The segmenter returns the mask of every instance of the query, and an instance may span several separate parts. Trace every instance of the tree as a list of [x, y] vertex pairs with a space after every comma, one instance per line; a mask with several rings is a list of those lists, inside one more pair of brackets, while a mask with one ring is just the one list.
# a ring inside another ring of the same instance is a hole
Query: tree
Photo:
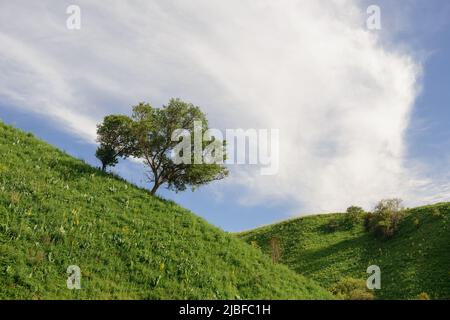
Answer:
[[355, 206], [351, 206], [347, 208], [346, 213], [342, 214], [337, 214], [334, 218], [330, 219], [326, 225], [326, 230], [330, 232], [334, 232], [340, 230], [349, 230], [359, 223], [365, 211], [360, 207]]
[[364, 211], [361, 207], [355, 206], [351, 206], [347, 208], [344, 221], [344, 224], [349, 225], [347, 226], [352, 227], [355, 225], [359, 222], [365, 212]]
[[398, 212], [403, 210], [404, 208], [402, 204], [404, 200], [397, 198], [394, 198], [390, 199], [384, 199], [378, 202], [376, 206], [375, 207], [375, 212], [389, 211], [394, 212]]
[[97, 126], [97, 134], [98, 136], [97, 141], [100, 145], [96, 152], [96, 157], [102, 162], [102, 170], [105, 171], [108, 166], [115, 166], [118, 162], [118, 158], [121, 157], [125, 158], [132, 154], [134, 150], [135, 144], [133, 133], [133, 122], [129, 117], [122, 115], [111, 115], [105, 117], [103, 122]]
[[[132, 108], [132, 114], [131, 118], [124, 116], [108, 116], [99, 127], [99, 138], [100, 146], [97, 152], [108, 165], [114, 165], [118, 157], [127, 157], [132, 156], [143, 160], [144, 164], [148, 169], [146, 173], [147, 178], [153, 185], [150, 191], [154, 195], [161, 185], [166, 184], [168, 189], [176, 191], [183, 191], [188, 187], [195, 188], [213, 181], [225, 178], [229, 171], [222, 165], [226, 157], [225, 142], [209, 134], [208, 123], [205, 115], [200, 108], [177, 99], [171, 99], [169, 103], [161, 108], [153, 108], [149, 103], [140, 103]], [[212, 158], [222, 161], [207, 161]]]
[[400, 223], [403, 218], [404, 214], [404, 210], [401, 199], [384, 199], [377, 204], [373, 213], [368, 213], [365, 218], [365, 224], [366, 230], [371, 232], [380, 237], [389, 238], [393, 236], [399, 230]]
[[97, 149], [95, 154], [97, 158], [101, 161], [102, 165], [102, 171], [106, 171], [107, 167], [110, 166], [115, 166], [118, 162], [117, 155], [116, 151], [109, 146], [101, 144]]

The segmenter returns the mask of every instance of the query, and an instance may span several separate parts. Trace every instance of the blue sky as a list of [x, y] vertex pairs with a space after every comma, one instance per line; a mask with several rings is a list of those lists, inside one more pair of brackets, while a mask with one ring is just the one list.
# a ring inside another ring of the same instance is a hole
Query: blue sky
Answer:
[[[400, 4], [389, 1], [370, 2], [381, 7], [382, 30], [368, 32], [363, 25], [367, 1], [349, 1], [317, 8], [315, 3], [305, 1], [299, 9], [284, 8], [282, 3], [268, 10], [249, 1], [242, 5], [232, 1], [216, 12], [204, 1], [196, 1], [194, 5], [166, 5], [147, 4], [140, 11], [117, 3], [110, 8], [79, 1], [83, 16], [81, 30], [70, 33], [65, 29], [65, 2], [52, 6], [46, 1], [39, 5], [19, 1], [14, 4], [1, 4], [0, 45], [2, 71], [0, 97], [0, 119], [28, 131], [75, 156], [98, 167], [91, 135], [99, 118], [110, 113], [128, 113], [132, 104], [145, 100], [157, 106], [176, 96], [198, 104], [207, 111], [213, 125], [219, 128], [239, 127], [276, 128], [290, 137], [281, 150], [282, 173], [273, 177], [254, 176], [254, 172], [233, 166], [230, 181], [222, 181], [193, 192], [175, 193], [161, 190], [160, 195], [172, 199], [225, 230], [239, 231], [303, 214], [341, 210], [352, 204], [359, 204], [369, 209], [377, 198], [400, 195], [410, 205], [450, 199], [450, 89], [450, 2], [443, 0], [428, 1], [404, 1]], [[136, 184], [144, 185], [141, 165], [126, 161], [113, 170]], [[210, 19], [199, 14], [210, 10]]]

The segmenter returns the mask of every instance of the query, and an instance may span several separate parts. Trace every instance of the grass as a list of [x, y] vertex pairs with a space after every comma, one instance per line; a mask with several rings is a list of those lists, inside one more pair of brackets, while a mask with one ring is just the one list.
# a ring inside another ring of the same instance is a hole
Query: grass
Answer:
[[400, 226], [399, 233], [389, 240], [381, 240], [365, 232], [361, 222], [352, 228], [330, 231], [328, 227], [330, 221], [334, 219], [342, 219], [342, 214], [319, 215], [294, 219], [239, 234], [240, 237], [258, 247], [267, 254], [272, 254], [271, 239], [276, 238], [280, 244], [281, 262], [297, 272], [317, 281], [325, 288], [329, 288], [343, 278], [348, 277], [365, 280], [370, 275], [365, 272], [369, 265], [378, 265], [381, 269], [381, 289], [375, 292], [377, 299], [415, 299], [422, 293], [428, 294], [431, 299], [450, 299], [450, 203], [442, 203], [431, 206], [426, 206], [407, 210], [407, 214]]
[[[0, 299], [328, 299], [332, 297], [325, 289], [284, 266], [275, 264], [259, 250], [239, 239], [209, 224], [201, 218], [169, 201], [150, 196], [148, 192], [90, 166], [23, 132], [0, 122]], [[77, 265], [82, 269], [81, 290], [69, 290], [66, 286], [68, 265]]]

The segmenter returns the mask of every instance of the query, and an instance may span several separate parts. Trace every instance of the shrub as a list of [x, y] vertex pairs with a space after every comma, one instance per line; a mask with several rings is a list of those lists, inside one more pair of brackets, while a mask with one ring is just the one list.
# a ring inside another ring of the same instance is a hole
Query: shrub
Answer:
[[331, 287], [330, 291], [336, 296], [340, 299], [349, 300], [373, 300], [374, 298], [373, 292], [368, 289], [366, 285], [366, 281], [361, 279], [348, 278], [344, 278]]
[[339, 214], [337, 218], [330, 219], [326, 226], [326, 227], [329, 232], [333, 232], [339, 230], [347, 230], [351, 229], [360, 222], [360, 218], [364, 211], [361, 207], [352, 206], [347, 209], [346, 214]]
[[440, 211], [439, 209], [435, 207], [435, 208], [432, 209], [431, 213], [433, 217], [439, 219], [444, 217], [444, 216]]
[[402, 200], [398, 199], [386, 199], [380, 201], [376, 206], [374, 212], [366, 215], [364, 223], [366, 230], [380, 237], [387, 238], [393, 237], [398, 230], [399, 225], [404, 215], [404, 210], [402, 206], [401, 207]]
[[333, 218], [334, 219], [330, 219], [326, 226], [326, 227], [329, 232], [333, 232], [339, 230], [341, 226], [339, 219]]
[[360, 217], [364, 214], [364, 210], [360, 207], [355, 206], [351, 206], [347, 208], [346, 213], [344, 216], [344, 224], [350, 227], [352, 227], [359, 223], [360, 219]]
[[431, 300], [429, 295], [425, 292], [423, 292], [419, 294], [417, 298], [419, 300]]

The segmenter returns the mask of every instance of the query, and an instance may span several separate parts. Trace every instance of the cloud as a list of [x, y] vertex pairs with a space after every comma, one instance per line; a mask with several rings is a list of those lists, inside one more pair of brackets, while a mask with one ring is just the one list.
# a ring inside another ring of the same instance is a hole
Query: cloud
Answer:
[[383, 47], [375, 33], [365, 30], [365, 8], [359, 8], [354, 0], [324, 1], [214, 1], [198, 0], [186, 2], [139, 1], [127, 2], [117, 0], [107, 2], [78, 1], [82, 11], [81, 30], [66, 30], [65, 10], [69, 3], [51, 4], [49, 0], [31, 4], [25, 0], [5, 3], [0, 14], [0, 64], [3, 72], [0, 76], [0, 101], [29, 111], [42, 113], [58, 120], [61, 127], [66, 127], [93, 143], [95, 136], [95, 124], [106, 114], [116, 112], [129, 113], [129, 106], [143, 100], [159, 105], [176, 96], [199, 105], [208, 113], [212, 125], [221, 128], [280, 128], [280, 172], [274, 176], [260, 176], [258, 171], [236, 166], [229, 184], [242, 190], [243, 200], [249, 203], [265, 201], [287, 201], [293, 203], [294, 208], [313, 211], [342, 209], [351, 204], [371, 205], [375, 200], [391, 196], [410, 197], [412, 181], [418, 180], [405, 164], [405, 132], [417, 93], [420, 66], [408, 55]]

